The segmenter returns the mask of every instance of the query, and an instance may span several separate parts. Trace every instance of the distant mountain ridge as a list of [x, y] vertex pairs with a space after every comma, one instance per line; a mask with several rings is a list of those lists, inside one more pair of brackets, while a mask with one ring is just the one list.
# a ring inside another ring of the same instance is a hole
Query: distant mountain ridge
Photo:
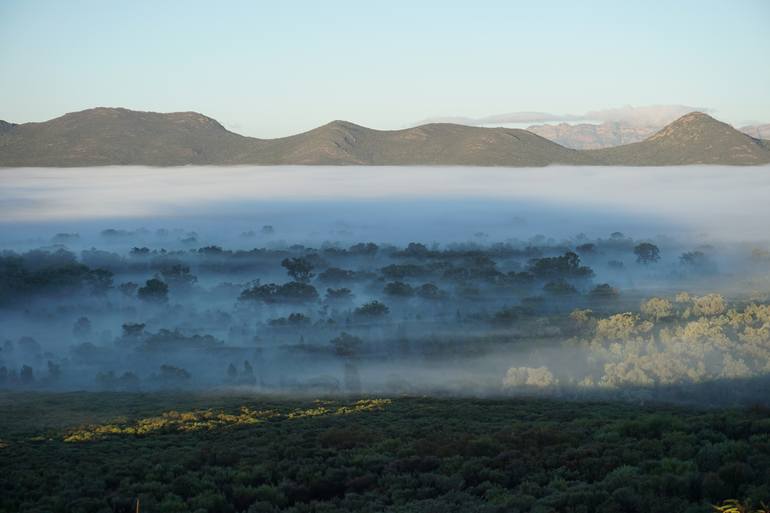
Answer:
[[739, 129], [740, 131], [757, 139], [762, 139], [766, 140], [770, 139], [770, 124], [762, 124], [758, 125], [754, 125], [744, 126]]
[[568, 148], [579, 149], [599, 149], [633, 143], [642, 141], [663, 127], [639, 126], [633, 126], [620, 122], [605, 122], [600, 124], [588, 123], [571, 124], [567, 123], [534, 125], [528, 126], [527, 130], [539, 135]]
[[214, 119], [195, 112], [160, 113], [135, 111], [119, 108], [96, 108], [64, 115], [46, 122], [15, 124], [0, 121], [0, 167], [61, 167], [123, 165], [173, 166], [186, 165], [451, 165], [531, 167], [554, 164], [577, 165], [675, 165], [700, 163], [742, 165], [770, 163], [770, 143], [749, 136], [703, 113], [691, 113], [679, 119], [642, 142], [600, 150], [578, 150], [567, 148], [529, 131], [520, 129], [475, 127], [446, 123], [433, 123], [402, 130], [385, 131], [372, 129], [344, 121], [337, 121], [297, 135], [274, 139], [257, 139], [230, 132]]

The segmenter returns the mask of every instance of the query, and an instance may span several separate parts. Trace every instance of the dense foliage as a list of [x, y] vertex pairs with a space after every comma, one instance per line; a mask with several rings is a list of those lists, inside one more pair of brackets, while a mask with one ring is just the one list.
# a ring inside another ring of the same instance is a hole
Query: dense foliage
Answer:
[[766, 409], [747, 409], [713, 411], [604, 403], [560, 402], [534, 399], [500, 400], [443, 399], [343, 400], [307, 401], [238, 396], [89, 393], [51, 395], [30, 393], [0, 395], [0, 512], [133, 512], [138, 498], [142, 512], [322, 512], [343, 511], [436, 512], [590, 512], [710, 512], [711, 504], [737, 497], [758, 504], [770, 498], [770, 420]]

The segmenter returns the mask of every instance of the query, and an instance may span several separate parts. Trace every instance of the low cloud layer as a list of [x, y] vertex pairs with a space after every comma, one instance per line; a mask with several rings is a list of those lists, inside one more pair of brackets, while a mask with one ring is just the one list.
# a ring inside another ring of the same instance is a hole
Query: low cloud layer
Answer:
[[267, 224], [275, 225], [283, 236], [298, 240], [340, 238], [339, 229], [349, 232], [350, 239], [364, 237], [372, 226], [378, 226], [379, 239], [397, 242], [466, 240], [480, 230], [503, 241], [506, 237], [527, 237], [540, 233], [566, 237], [580, 232], [606, 234], [622, 225], [646, 236], [683, 230], [694, 236], [703, 231], [718, 239], [766, 238], [766, 223], [770, 210], [765, 199], [770, 193], [770, 175], [757, 169], [713, 166], [690, 166], [674, 168], [570, 167], [523, 168], [411, 167], [187, 167], [173, 168], [120, 167], [53, 169], [0, 169], [0, 209], [6, 213], [0, 221], [0, 239], [23, 237], [30, 223], [59, 224], [59, 231], [73, 231], [72, 222], [123, 220], [127, 227], [148, 226], [174, 218], [193, 216], [213, 231], [243, 231]]
[[513, 112], [476, 118], [468, 117], [453, 117], [449, 116], [428, 118], [414, 124], [417, 125], [427, 123], [444, 122], [480, 126], [499, 124], [577, 122], [619, 122], [630, 126], [647, 127], [661, 127], [690, 112], [697, 111], [710, 113], [714, 109], [684, 105], [663, 105], [635, 106], [627, 105], [622, 107], [589, 111], [583, 114], [555, 114], [543, 112]]

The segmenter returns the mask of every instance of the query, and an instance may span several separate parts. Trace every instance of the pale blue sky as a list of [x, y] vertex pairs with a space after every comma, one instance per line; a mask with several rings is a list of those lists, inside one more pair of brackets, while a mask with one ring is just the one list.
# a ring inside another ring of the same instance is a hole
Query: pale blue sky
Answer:
[[752, 121], [770, 122], [770, 0], [695, 1], [548, 1], [472, 1], [304, 2], [86, 1], [0, 0], [0, 119], [16, 122], [38, 121], [94, 106], [120, 106], [133, 109], [163, 111], [194, 110], [212, 116], [234, 131], [260, 137], [273, 137], [305, 130], [339, 118], [378, 128], [399, 128], [421, 119], [438, 116], [482, 116], [522, 110], [580, 114], [587, 111], [625, 105], [680, 104], [709, 107], [715, 116], [737, 125]]

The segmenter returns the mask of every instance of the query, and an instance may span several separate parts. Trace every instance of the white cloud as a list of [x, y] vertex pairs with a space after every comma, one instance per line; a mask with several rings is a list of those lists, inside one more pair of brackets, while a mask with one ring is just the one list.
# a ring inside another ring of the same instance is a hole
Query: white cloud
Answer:
[[709, 108], [680, 105], [656, 105], [635, 107], [628, 105], [622, 107], [589, 111], [581, 115], [569, 114], [555, 114], [543, 112], [513, 112], [486, 116], [477, 118], [453, 116], [433, 117], [414, 123], [414, 125], [429, 123], [455, 123], [476, 126], [500, 124], [527, 123], [581, 122], [589, 121], [600, 122], [618, 122], [637, 127], [662, 127], [687, 113], [695, 111], [712, 112]]

